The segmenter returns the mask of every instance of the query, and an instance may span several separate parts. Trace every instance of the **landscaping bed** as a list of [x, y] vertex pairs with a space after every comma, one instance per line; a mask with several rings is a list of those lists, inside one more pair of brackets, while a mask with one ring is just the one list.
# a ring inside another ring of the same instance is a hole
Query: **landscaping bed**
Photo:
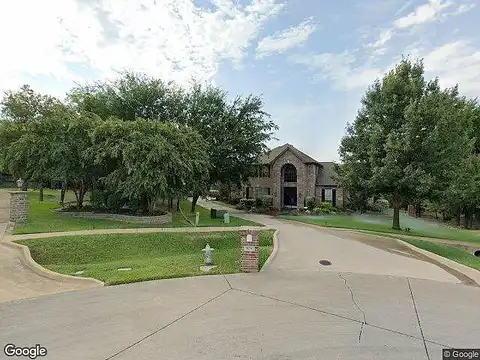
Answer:
[[[15, 226], [15, 234], [22, 234], [66, 231], [123, 228], [162, 227], [191, 227], [195, 220], [195, 213], [190, 213], [191, 202], [185, 200], [181, 201], [182, 210], [189, 221], [184, 218], [180, 212], [176, 212], [171, 215], [171, 222], [167, 223], [130, 222], [102, 218], [88, 219], [76, 216], [65, 216], [65, 214], [58, 214], [56, 210], [61, 209], [61, 205], [58, 204], [60, 191], [50, 190], [45, 190], [45, 201], [40, 202], [38, 198], [38, 191], [28, 191], [28, 198], [29, 203], [28, 222], [22, 225]], [[254, 222], [237, 218], [233, 216], [230, 217], [230, 224], [226, 225], [222, 219], [210, 219], [210, 211], [197, 205], [196, 211], [200, 213], [200, 221], [199, 226], [204, 227], [235, 226], [262, 226]], [[68, 197], [72, 198], [72, 193], [67, 193]]]
[[[240, 272], [240, 263], [241, 249], [239, 232], [182, 233], [117, 234], [61, 237], [23, 240], [17, 242], [29, 247], [32, 256], [35, 261], [49, 270], [70, 275], [83, 271], [80, 276], [98, 279], [110, 285], [158, 279], [203, 275], [208, 274], [224, 274]], [[273, 249], [273, 230], [267, 230], [259, 232], [260, 250], [260, 267], [264, 264]], [[202, 249], [208, 244], [215, 249], [213, 256], [215, 268], [206, 273], [201, 271], [200, 267], [204, 265]], [[131, 270], [119, 271], [119, 268], [131, 268]]]
[[157, 215], [136, 215], [130, 211], [126, 211], [123, 213], [106, 212], [94, 211], [86, 211], [83, 209], [81, 211], [70, 209], [59, 209], [55, 210], [57, 214], [65, 216], [88, 219], [91, 220], [111, 220], [118, 221], [135, 223], [158, 224], [167, 224], [172, 222], [172, 214], [170, 213], [161, 212]]

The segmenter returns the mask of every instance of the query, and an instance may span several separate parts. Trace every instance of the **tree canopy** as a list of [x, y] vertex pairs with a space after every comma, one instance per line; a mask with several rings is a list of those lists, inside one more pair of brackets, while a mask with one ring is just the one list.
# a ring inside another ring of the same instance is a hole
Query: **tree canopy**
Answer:
[[[479, 140], [474, 137], [478, 119], [478, 108], [477, 104], [459, 95], [458, 88], [441, 89], [437, 78], [427, 82], [424, 78], [424, 69], [422, 61], [413, 62], [405, 58], [381, 80], [377, 80], [369, 87], [362, 100], [362, 105], [354, 122], [348, 126], [339, 150], [342, 162], [337, 171], [341, 183], [350, 194], [354, 194], [353, 200], [361, 203], [372, 196], [383, 196], [389, 200], [394, 209], [393, 228], [400, 229], [399, 209], [406, 204], [417, 203], [427, 199], [442, 201], [446, 199], [444, 195], [451, 191], [457, 194], [446, 198], [456, 199], [456, 206], [462, 208], [469, 205], [458, 196], [458, 190], [468, 199], [473, 199], [473, 194], [478, 189], [472, 184], [467, 186], [470, 192], [458, 186], [458, 173], [463, 173], [465, 177], [473, 181], [477, 160], [472, 158]], [[477, 198], [476, 205], [480, 204]]]
[[265, 111], [262, 98], [252, 95], [230, 99], [222, 88], [195, 83], [188, 89], [143, 74], [124, 72], [112, 81], [107, 80], [78, 86], [72, 89], [64, 102], [50, 96], [37, 93], [27, 85], [16, 91], [7, 92], [1, 104], [0, 143], [0, 158], [3, 169], [15, 176], [40, 184], [62, 182], [76, 193], [78, 207], [82, 207], [85, 193], [89, 190], [96, 205], [119, 209], [123, 206], [133, 206], [144, 212], [152, 212], [158, 199], [173, 199], [193, 195], [192, 212], [199, 196], [216, 183], [239, 184], [248, 177], [251, 166], [266, 148], [266, 142], [272, 138], [276, 126]]

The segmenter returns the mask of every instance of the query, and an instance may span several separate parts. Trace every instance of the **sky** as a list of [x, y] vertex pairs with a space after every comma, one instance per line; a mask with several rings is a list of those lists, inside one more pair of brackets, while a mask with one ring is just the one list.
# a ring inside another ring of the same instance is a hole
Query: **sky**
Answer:
[[289, 143], [320, 161], [338, 161], [338, 148], [347, 124], [353, 122], [367, 87], [393, 67], [404, 56], [423, 59], [427, 78], [439, 77], [441, 86], [449, 87], [458, 83], [462, 94], [476, 98], [480, 93], [480, 40], [479, 36], [480, 0], [470, 0], [193, 0], [0, 0], [0, 91], [19, 88], [22, 84], [29, 84], [37, 91], [61, 97], [75, 84], [115, 77], [121, 70], [133, 70], [188, 86], [192, 78], [226, 88], [230, 96], [254, 94], [263, 96], [265, 108], [279, 128], [275, 135], [277, 139], [268, 143], [271, 147]]

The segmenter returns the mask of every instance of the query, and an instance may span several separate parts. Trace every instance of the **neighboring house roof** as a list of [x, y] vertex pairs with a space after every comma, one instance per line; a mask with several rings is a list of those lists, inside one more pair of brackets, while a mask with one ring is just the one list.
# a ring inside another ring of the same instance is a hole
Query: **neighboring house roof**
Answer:
[[320, 163], [308, 155], [299, 150], [292, 145], [287, 143], [281, 146], [272, 149], [265, 154], [260, 157], [259, 162], [262, 164], [271, 164], [280, 156], [289, 149], [293, 153], [302, 161], [307, 164], [312, 163], [322, 165]]

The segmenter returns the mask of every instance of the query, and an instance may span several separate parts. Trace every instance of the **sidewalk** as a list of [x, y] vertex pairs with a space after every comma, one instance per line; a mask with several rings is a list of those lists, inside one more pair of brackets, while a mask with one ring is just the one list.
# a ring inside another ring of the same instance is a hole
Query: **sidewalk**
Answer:
[[107, 229], [85, 230], [61, 232], [41, 233], [14, 235], [6, 235], [4, 240], [10, 242], [19, 240], [43, 238], [58, 237], [71, 236], [105, 234], [121, 234], [144, 233], [163, 233], [178, 232], [176, 233], [185, 232], [223, 232], [249, 230], [270, 230], [273, 228], [258, 226], [239, 226], [237, 227], [192, 227], [170, 228], [143, 228], [121, 229]]

